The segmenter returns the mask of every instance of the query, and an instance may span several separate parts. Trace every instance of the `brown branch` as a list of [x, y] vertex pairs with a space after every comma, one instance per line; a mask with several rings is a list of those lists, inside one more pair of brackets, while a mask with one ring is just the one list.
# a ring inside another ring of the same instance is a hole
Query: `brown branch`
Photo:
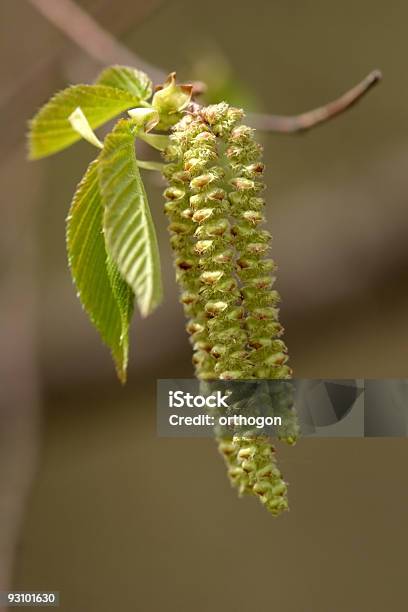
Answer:
[[[90, 56], [100, 63], [107, 65], [121, 63], [134, 65], [147, 72], [157, 84], [165, 81], [166, 73], [160, 69], [147, 63], [122, 44], [99, 24], [72, 0], [28, 0], [41, 14], [63, 32]], [[337, 116], [350, 108], [365, 95], [381, 80], [382, 76], [380, 70], [374, 70], [362, 81], [339, 98], [326, 105], [305, 113], [295, 116], [285, 116], [253, 113], [248, 115], [249, 123], [259, 130], [283, 133], [292, 133], [303, 132], [312, 128]], [[205, 87], [203, 83], [198, 82], [193, 84], [193, 92], [196, 96], [204, 91]]]
[[101, 26], [85, 11], [72, 0], [28, 0], [41, 14], [91, 57], [100, 64], [107, 65], [118, 63], [134, 65], [148, 73], [155, 82], [163, 82], [166, 76], [165, 72], [150, 64], [140, 58], [124, 45], [118, 41], [115, 37]]
[[282, 133], [292, 133], [303, 132], [312, 128], [337, 116], [344, 112], [353, 106], [361, 99], [382, 79], [382, 73], [378, 70], [374, 70], [364, 78], [361, 82], [337, 99], [323, 106], [296, 116], [285, 116], [265, 114], [250, 114], [248, 117], [252, 125], [260, 130], [277, 132]]

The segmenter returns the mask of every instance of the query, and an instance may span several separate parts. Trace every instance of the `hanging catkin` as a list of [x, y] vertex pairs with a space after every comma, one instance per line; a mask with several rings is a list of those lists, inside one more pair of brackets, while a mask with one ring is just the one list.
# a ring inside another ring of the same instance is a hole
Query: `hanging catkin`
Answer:
[[[187, 326], [194, 352], [193, 359], [197, 376], [200, 380], [228, 379], [285, 379], [291, 376], [285, 345], [281, 338], [283, 331], [278, 319], [279, 294], [273, 289], [275, 265], [267, 256], [271, 234], [259, 227], [264, 221], [264, 201], [261, 195], [265, 185], [260, 181], [263, 171], [260, 145], [255, 141], [252, 129], [240, 123], [243, 111], [222, 103], [204, 108], [194, 106], [174, 127], [165, 155], [168, 162], [164, 173], [170, 184], [164, 194], [166, 198], [165, 210], [170, 220], [171, 244], [174, 251], [177, 280], [182, 290], [181, 299], [188, 321]], [[264, 436], [236, 436], [231, 439], [218, 438], [219, 447], [226, 461], [231, 482], [240, 492], [258, 495], [267, 508], [275, 515], [287, 508], [286, 486], [276, 465], [274, 448]]]

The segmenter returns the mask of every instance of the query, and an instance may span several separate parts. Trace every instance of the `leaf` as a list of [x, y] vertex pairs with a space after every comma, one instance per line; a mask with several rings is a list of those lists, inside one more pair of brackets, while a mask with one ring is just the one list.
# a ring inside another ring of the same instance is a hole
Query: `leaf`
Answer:
[[129, 349], [128, 334], [133, 308], [133, 293], [125, 281], [121, 278], [116, 266], [107, 256], [102, 227], [103, 211], [98, 178], [98, 170], [99, 158], [90, 164], [86, 173], [79, 185], [74, 196], [67, 221], [67, 251], [72, 276], [77, 288], [79, 298], [85, 311], [99, 332], [103, 340], [111, 350], [120, 380], [125, 383]]
[[83, 138], [96, 147], [102, 149], [103, 145], [94, 132], [91, 127], [85, 115], [80, 107], [77, 107], [69, 117], [69, 121], [73, 129]]
[[113, 87], [129, 92], [139, 99], [139, 101], [143, 101], [149, 98], [152, 94], [152, 82], [145, 73], [136, 69], [126, 66], [115, 65], [106, 69], [101, 73], [96, 81], [97, 84]]
[[80, 106], [93, 130], [120, 113], [139, 104], [139, 99], [130, 93], [123, 90], [101, 85], [77, 85], [68, 88], [58, 93], [41, 109], [30, 123], [29, 144], [29, 154], [31, 159], [37, 159], [60, 151], [82, 138], [72, 127], [69, 120], [70, 115]]
[[152, 129], [159, 123], [160, 119], [159, 113], [154, 109], [150, 108], [138, 107], [140, 108], [129, 109], [128, 114], [131, 118], [135, 119], [135, 124], [139, 125], [144, 127], [144, 131], [148, 133]]
[[140, 123], [134, 120], [120, 120], [112, 131], [105, 139], [104, 148], [100, 156], [99, 176], [104, 210], [104, 217], [103, 221], [107, 250], [117, 265], [122, 276], [133, 289], [142, 316], [149, 315], [161, 301], [162, 295], [160, 260], [156, 235], [145, 191], [137, 164], [134, 145], [135, 136], [141, 128]]

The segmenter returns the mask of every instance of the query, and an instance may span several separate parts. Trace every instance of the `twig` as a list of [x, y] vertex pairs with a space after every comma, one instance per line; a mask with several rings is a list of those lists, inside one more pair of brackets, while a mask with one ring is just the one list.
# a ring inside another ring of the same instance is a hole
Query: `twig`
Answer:
[[40, 13], [97, 62], [106, 65], [118, 63], [134, 65], [148, 73], [157, 82], [163, 82], [166, 76], [165, 72], [141, 59], [101, 26], [85, 11], [72, 0], [28, 0]]
[[[147, 63], [122, 44], [112, 35], [108, 32], [72, 0], [28, 0], [46, 18], [64, 33], [90, 56], [100, 63], [107, 64], [121, 63], [134, 65], [147, 72], [156, 83], [162, 83], [167, 75], [163, 70]], [[312, 128], [337, 116], [350, 108], [365, 95], [381, 80], [382, 76], [380, 70], [374, 70], [362, 81], [339, 98], [321, 107], [296, 116], [285, 116], [253, 113], [248, 115], [249, 123], [259, 130], [282, 133], [292, 133], [303, 132]], [[198, 95], [203, 92], [203, 83], [197, 82], [194, 86], [193, 94]]]
[[294, 116], [285, 116], [265, 114], [250, 114], [249, 118], [253, 126], [264, 131], [270, 131], [284, 133], [290, 133], [303, 132], [335, 117], [349, 109], [367, 94], [382, 78], [382, 74], [379, 70], [375, 70], [370, 73], [359, 83], [354, 87], [335, 100], [325, 105], [310, 111]]

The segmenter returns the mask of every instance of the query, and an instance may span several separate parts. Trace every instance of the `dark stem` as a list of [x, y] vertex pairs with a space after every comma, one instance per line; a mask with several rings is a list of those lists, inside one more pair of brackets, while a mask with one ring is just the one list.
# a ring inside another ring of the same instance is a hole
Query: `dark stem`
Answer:
[[378, 70], [374, 70], [354, 87], [335, 100], [325, 105], [310, 111], [294, 116], [285, 116], [265, 114], [249, 114], [248, 118], [251, 124], [259, 130], [283, 133], [290, 133], [303, 132], [312, 128], [337, 116], [344, 112], [353, 106], [367, 94], [382, 78], [382, 73]]

